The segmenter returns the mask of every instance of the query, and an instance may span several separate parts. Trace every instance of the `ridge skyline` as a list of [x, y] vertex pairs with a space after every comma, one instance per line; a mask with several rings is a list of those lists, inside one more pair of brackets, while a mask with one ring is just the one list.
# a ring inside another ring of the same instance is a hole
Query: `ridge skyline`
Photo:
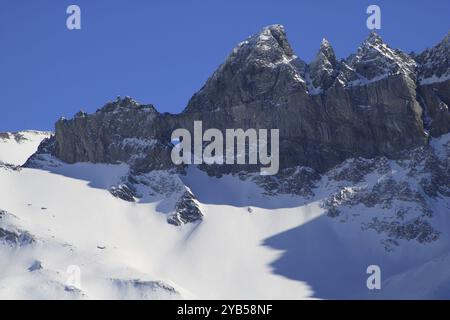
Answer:
[[[105, 11], [106, 1], [96, 2], [81, 0], [76, 3], [82, 8], [83, 29], [79, 32], [66, 30], [66, 5], [45, 0], [40, 3], [21, 4], [12, 2], [5, 5], [0, 15], [3, 32], [0, 36], [3, 48], [1, 65], [0, 85], [3, 89], [1, 131], [16, 131], [26, 129], [53, 130], [53, 122], [61, 115], [70, 116], [80, 109], [90, 112], [117, 96], [131, 96], [141, 102], [151, 102], [161, 111], [177, 113], [183, 109], [194, 92], [198, 91], [206, 80], [239, 41], [259, 31], [262, 26], [278, 23], [285, 25], [293, 49], [303, 60], [311, 61], [317, 52], [321, 39], [326, 36], [339, 58], [348, 56], [368, 34], [365, 22], [367, 4], [359, 1], [345, 3], [303, 3], [291, 2], [273, 3], [265, 1], [218, 5], [202, 1], [195, 13], [189, 4], [174, 4], [170, 1], [159, 4], [142, 2], [131, 6], [123, 6], [123, 0], [107, 4], [109, 9]], [[441, 40], [449, 30], [444, 13], [449, 11], [449, 2], [436, 0], [430, 8], [417, 3], [379, 1], [383, 11], [381, 35], [390, 46], [404, 50], [420, 52]], [[187, 18], [193, 15], [197, 17], [195, 21]]]
[[[286, 37], [287, 43], [291, 50], [293, 58], [297, 59], [308, 67], [311, 67], [312, 64], [317, 61], [317, 56], [321, 53], [325, 43], [331, 49], [334, 54], [338, 64], [345, 62], [358, 53], [363, 46], [367, 43], [371, 43], [375, 40], [379, 40], [388, 47], [394, 50], [402, 53], [413, 59], [426, 51], [434, 48], [450, 39], [450, 29], [447, 33], [438, 43], [430, 45], [420, 52], [407, 52], [402, 50], [402, 48], [396, 48], [390, 47], [388, 42], [383, 39], [379, 32], [373, 30], [368, 32], [366, 37], [361, 41], [359, 46], [354, 49], [354, 51], [345, 57], [340, 57], [335, 53], [333, 45], [325, 35], [320, 42], [319, 49], [316, 50], [316, 55], [312, 60], [308, 61], [303, 60], [299, 54], [292, 47], [289, 34], [283, 24], [275, 24], [267, 25], [260, 29], [260, 31], [249, 36], [246, 39], [239, 42], [230, 50], [228, 55], [222, 63], [218, 65], [213, 73], [209, 75], [207, 79], [199, 90], [195, 91], [181, 110], [177, 112], [172, 112], [160, 110], [159, 106], [151, 101], [142, 101], [131, 95], [116, 95], [114, 100], [107, 100], [102, 104], [98, 106], [90, 106], [87, 108], [81, 108], [79, 109], [71, 115], [60, 115], [54, 119], [54, 122], [61, 118], [66, 119], [71, 119], [76, 116], [77, 113], [82, 112], [89, 114], [94, 113], [108, 105], [118, 101], [130, 99], [135, 103], [143, 107], [150, 106], [155, 109], [155, 111], [161, 114], [167, 113], [173, 115], [178, 115], [187, 111], [186, 109], [190, 101], [203, 87], [206, 83], [222, 65], [226, 63], [230, 55], [249, 39], [259, 36], [267, 29], [280, 27]], [[18, 128], [17, 130], [1, 131], [0, 132], [7, 132], [11, 133], [25, 131], [31, 131], [36, 130], [45, 132], [46, 131], [54, 131], [54, 127], [49, 130], [32, 128]]]

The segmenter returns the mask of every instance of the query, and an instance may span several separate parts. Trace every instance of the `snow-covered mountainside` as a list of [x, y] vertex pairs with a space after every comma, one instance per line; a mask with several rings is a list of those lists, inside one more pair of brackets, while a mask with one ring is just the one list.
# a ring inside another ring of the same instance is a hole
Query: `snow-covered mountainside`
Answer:
[[[449, 260], [450, 252], [450, 135], [447, 134], [397, 160], [356, 158], [347, 160], [321, 176], [306, 167], [293, 168], [273, 177], [249, 173], [211, 177], [193, 166], [180, 173], [170, 170], [154, 170], [146, 174], [133, 172], [127, 164], [64, 163], [48, 154], [32, 159], [28, 168], [0, 167], [0, 298], [112, 299], [253, 298], [271, 299], [332, 298], [449, 298], [450, 286]], [[382, 291], [369, 291], [366, 286], [366, 267], [373, 264], [380, 265], [382, 272]], [[73, 266], [80, 269], [80, 283], [71, 283]]]
[[28, 130], [28, 131], [0, 133], [0, 163], [8, 164], [13, 165], [20, 165], [24, 164], [30, 155], [37, 151], [39, 145], [43, 139], [50, 137], [51, 133], [50, 132], [34, 131]]

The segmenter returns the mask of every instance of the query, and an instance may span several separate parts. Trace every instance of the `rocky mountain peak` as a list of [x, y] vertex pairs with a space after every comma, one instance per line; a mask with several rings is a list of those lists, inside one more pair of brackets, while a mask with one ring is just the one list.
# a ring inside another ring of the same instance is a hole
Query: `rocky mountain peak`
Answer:
[[284, 26], [277, 24], [276, 25], [272, 25], [265, 27], [259, 35], [258, 39], [263, 42], [267, 42], [269, 39], [266, 37], [271, 37], [276, 41], [278, 45], [283, 51], [286, 55], [290, 56], [294, 55], [294, 53], [287, 39], [285, 30]]
[[419, 81], [423, 84], [430, 84], [436, 82], [441, 82], [450, 79], [450, 31], [443, 39], [442, 41], [435, 46], [431, 48], [426, 50], [417, 56], [415, 58], [419, 65]]
[[384, 44], [383, 40], [379, 34], [374, 31], [372, 31], [363, 43], [363, 47], [365, 45], [382, 45]]
[[271, 25], [266, 27], [265, 27], [258, 33], [250, 37], [246, 40], [238, 44], [234, 49], [231, 55], [229, 56], [228, 61], [240, 60], [245, 58], [249, 61], [258, 60], [262, 63], [269, 64], [275, 64], [281, 61], [295, 58], [294, 53], [287, 39], [285, 30], [282, 25]]
[[337, 61], [335, 53], [332, 46], [331, 45], [327, 39], [323, 38], [321, 44], [319, 51], [316, 57], [316, 59], [318, 58], [322, 58], [322, 57], [329, 61], [332, 65], [336, 65]]
[[316, 56], [314, 61], [309, 65], [309, 74], [308, 72], [309, 80], [309, 93], [312, 94], [321, 93], [332, 85], [338, 73], [338, 68], [339, 68], [337, 59], [333, 49], [331, 45], [327, 39], [323, 38], [320, 48]]
[[[397, 157], [401, 150], [427, 144], [428, 135], [437, 136], [449, 131], [448, 108], [450, 101], [447, 81], [424, 92], [423, 86], [415, 81], [417, 69], [413, 59], [399, 50], [392, 49], [375, 33], [371, 33], [355, 54], [345, 60], [337, 61], [332, 47], [327, 40], [323, 40], [316, 58], [310, 65], [306, 65], [294, 55], [288, 42], [284, 28], [280, 24], [266, 27], [237, 46], [225, 61], [192, 98], [184, 111], [177, 115], [157, 113], [153, 106], [145, 107], [128, 97], [111, 102], [94, 114], [57, 122], [52, 154], [69, 163], [90, 161], [112, 163], [123, 162], [131, 165], [138, 172], [173, 167], [170, 157], [170, 136], [174, 129], [181, 128], [192, 130], [194, 121], [202, 121], [205, 128], [215, 128], [222, 130], [229, 128], [258, 128], [279, 129], [280, 139], [280, 168], [290, 168], [298, 165], [311, 167], [319, 172], [323, 172], [350, 157], [360, 157], [371, 158], [376, 156]], [[445, 45], [439, 45], [423, 56], [435, 61], [446, 64]], [[216, 167], [214, 174], [222, 174], [231, 170], [244, 170], [242, 166]], [[244, 168], [251, 171], [259, 168]]]
[[346, 66], [345, 75], [346, 80], [349, 85], [356, 85], [365, 84], [383, 79], [392, 75], [401, 75], [414, 81], [416, 64], [412, 58], [398, 49], [393, 49], [388, 46], [377, 33], [371, 32], [367, 38], [358, 49], [357, 53], [347, 58], [344, 62]]
[[[107, 103], [107, 104], [100, 109], [97, 110], [97, 112], [119, 112], [123, 110], [137, 109], [148, 111], [157, 112], [153, 105], [150, 104], [146, 105], [142, 105], [132, 98], [128, 96], [122, 98], [118, 96], [115, 101]], [[80, 114], [80, 112], [76, 114]]]
[[294, 53], [287, 39], [284, 27], [280, 25], [272, 25], [264, 28], [258, 33], [250, 37], [236, 46], [226, 60], [218, 69], [199, 92], [193, 96], [185, 111], [223, 110], [264, 98], [269, 95], [275, 95], [274, 100], [282, 99], [286, 95], [293, 90], [302, 89], [306, 92], [303, 71], [305, 65]]

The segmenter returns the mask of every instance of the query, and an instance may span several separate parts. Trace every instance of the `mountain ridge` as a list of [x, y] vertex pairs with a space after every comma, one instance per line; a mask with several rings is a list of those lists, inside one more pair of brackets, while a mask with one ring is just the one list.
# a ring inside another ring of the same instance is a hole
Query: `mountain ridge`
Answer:
[[[330, 44], [325, 41], [317, 59], [310, 64], [306, 64], [297, 57], [290, 46], [283, 25], [271, 25], [239, 44], [199, 91], [193, 95], [184, 111], [179, 114], [160, 113], [151, 105], [141, 105], [129, 97], [109, 103], [93, 114], [79, 113], [71, 120], [61, 119], [55, 124], [55, 138], [48, 143], [52, 144], [53, 154], [67, 163], [82, 162], [107, 163], [128, 162], [139, 171], [173, 167], [170, 160], [171, 132], [178, 128], [184, 128], [192, 132], [194, 121], [203, 121], [204, 127], [216, 128], [222, 131], [228, 128], [275, 128], [280, 130], [280, 167], [285, 168], [301, 165], [310, 167], [320, 172], [324, 172], [348, 158], [360, 156], [370, 158], [378, 156], [397, 157], [402, 150], [428, 144], [428, 135], [437, 136], [450, 131], [450, 115], [448, 111], [450, 80], [421, 84], [418, 80], [421, 76], [416, 60], [397, 49], [392, 49], [375, 33], [371, 33], [359, 48], [357, 53], [339, 62], [335, 57]], [[226, 166], [206, 168], [214, 174], [245, 170], [258, 171], [258, 166]], [[428, 63], [436, 57], [441, 59], [447, 48], [445, 40], [427, 51]], [[122, 142], [132, 139], [143, 141], [157, 141], [143, 149], [141, 143], [136, 148]]]

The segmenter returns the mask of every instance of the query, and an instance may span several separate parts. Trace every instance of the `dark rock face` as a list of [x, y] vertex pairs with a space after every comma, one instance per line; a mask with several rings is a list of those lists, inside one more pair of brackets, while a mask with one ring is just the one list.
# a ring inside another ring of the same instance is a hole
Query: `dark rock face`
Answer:
[[429, 83], [432, 78], [448, 78], [450, 75], [450, 31], [439, 44], [432, 48], [426, 50], [419, 55], [415, 56], [415, 60], [419, 63], [419, 79], [422, 84]]
[[[282, 26], [274, 25], [265, 28], [259, 33], [240, 43], [200, 90], [192, 98], [183, 113], [176, 115], [158, 113], [152, 105], [140, 105], [130, 98], [118, 99], [90, 115], [80, 111], [72, 120], [62, 119], [56, 123], [55, 138], [47, 148], [60, 159], [70, 163], [83, 161], [112, 163], [127, 162], [138, 172], [172, 168], [170, 135], [174, 129], [185, 128], [192, 131], [194, 120], [203, 120], [203, 128], [234, 129], [280, 129], [280, 168], [308, 166], [322, 173], [351, 156], [370, 158], [381, 156], [396, 158], [402, 150], [427, 144], [427, 132], [434, 136], [450, 131], [450, 117], [448, 108], [450, 79], [431, 83], [418, 81], [430, 75], [429, 67], [437, 76], [448, 74], [447, 40], [419, 56], [412, 57], [398, 50], [391, 49], [379, 36], [373, 33], [364, 42], [355, 54], [338, 62], [328, 41], [324, 41], [315, 61], [308, 65], [295, 56]], [[225, 166], [213, 169], [223, 172], [242, 170], [242, 166]]]
[[329, 88], [334, 84], [339, 73], [340, 66], [337, 60], [333, 49], [329, 42], [325, 39], [323, 39], [320, 49], [317, 55], [315, 60], [309, 65], [309, 79], [311, 85], [309, 89], [312, 94], [315, 90], [319, 93]]
[[168, 223], [179, 226], [183, 224], [197, 222], [203, 220], [203, 214], [200, 209], [193, 194], [187, 189], [176, 204], [175, 208], [175, 212], [167, 219]]
[[414, 57], [418, 65], [418, 79], [419, 85], [417, 91], [422, 105], [425, 110], [424, 122], [431, 135], [435, 137], [439, 136], [450, 131], [450, 114], [449, 110], [450, 100], [450, 34], [449, 32], [439, 44], [432, 48], [426, 50], [420, 54]]
[[440, 226], [433, 219], [435, 215], [446, 215], [446, 210], [442, 211], [437, 204], [440, 201], [447, 202], [450, 195], [450, 144], [448, 135], [433, 141], [431, 146], [422, 146], [404, 153], [397, 160], [390, 160], [385, 157], [380, 157], [372, 159], [349, 159], [329, 171], [325, 176], [326, 185], [321, 187], [332, 191], [322, 204], [327, 211], [328, 217], [344, 222], [354, 219], [360, 220], [362, 229], [375, 231], [384, 239], [382, 243], [385, 249], [389, 251], [395, 250], [401, 240], [414, 240], [421, 243], [436, 242], [440, 237], [441, 231]]
[[192, 97], [184, 113], [191, 113], [211, 111], [215, 114], [227, 111], [234, 113], [238, 111], [242, 112], [252, 104], [265, 101], [265, 106], [274, 107], [285, 103], [284, 97], [297, 92], [304, 92], [306, 88], [301, 72], [305, 64], [295, 56], [292, 49], [287, 41], [283, 26], [276, 25], [264, 28], [262, 32], [251, 37], [237, 46], [226, 60], [206, 83], [204, 87]]
[[18, 230], [10, 230], [2, 228], [0, 228], [0, 241], [7, 244], [11, 246], [24, 246], [29, 245], [35, 242], [35, 240], [33, 236], [27, 232], [26, 231]]
[[450, 113], [449, 109], [450, 101], [450, 79], [444, 82], [441, 82], [424, 85], [419, 86], [417, 90], [418, 95], [421, 102], [424, 107], [425, 112], [424, 117], [424, 123], [431, 136], [437, 137], [450, 131]]
[[112, 163], [126, 162], [131, 164], [134, 168], [142, 170], [165, 169], [170, 161], [170, 135], [165, 117], [157, 112], [152, 105], [140, 105], [129, 97], [107, 104], [92, 115], [87, 115], [79, 112], [73, 120], [60, 119], [56, 124], [55, 145], [55, 156], [69, 163], [79, 162]]
[[[413, 220], [406, 223], [401, 223], [397, 221], [392, 222], [381, 221], [375, 218], [364, 227], [368, 229], [373, 229], [380, 233], [386, 233], [389, 237], [397, 239], [414, 240], [414, 239], [421, 243], [436, 241], [439, 237], [439, 233], [426, 221], [424, 221], [418, 218]], [[389, 247], [385, 249], [389, 249], [393, 250]]]
[[425, 111], [424, 123], [432, 136], [437, 137], [450, 131], [450, 114], [449, 110], [450, 100], [450, 32], [439, 44], [434, 47], [426, 50], [420, 54], [414, 57], [418, 65], [418, 76], [419, 86], [417, 92], [421, 103]]
[[0, 161], [0, 168], [3, 169], [7, 170], [20, 171], [21, 167], [19, 166], [8, 164], [4, 163]]
[[120, 185], [111, 187], [109, 191], [115, 197], [123, 200], [129, 202], [135, 202], [136, 193], [132, 186], [128, 184], [122, 184]]
[[18, 143], [28, 140], [21, 132], [3, 132], [1, 133], [0, 134], [0, 139], [7, 140], [9, 140], [13, 139]]
[[[320, 175], [309, 167], [293, 167], [291, 168], [282, 169], [277, 175], [273, 176], [251, 175], [253, 182], [265, 189], [264, 194], [270, 196], [281, 194], [289, 194], [301, 196], [307, 198], [313, 196], [313, 190], [318, 180], [320, 180]], [[242, 172], [239, 174], [241, 179], [246, 179], [248, 175]]]
[[401, 75], [405, 78], [411, 80], [415, 80], [415, 73], [416, 63], [411, 57], [399, 50], [390, 48], [387, 44], [384, 43], [380, 36], [372, 32], [359, 48], [356, 54], [352, 55], [342, 63], [347, 67], [343, 68], [342, 73], [348, 85], [353, 85], [363, 83], [372, 82], [393, 75]]

